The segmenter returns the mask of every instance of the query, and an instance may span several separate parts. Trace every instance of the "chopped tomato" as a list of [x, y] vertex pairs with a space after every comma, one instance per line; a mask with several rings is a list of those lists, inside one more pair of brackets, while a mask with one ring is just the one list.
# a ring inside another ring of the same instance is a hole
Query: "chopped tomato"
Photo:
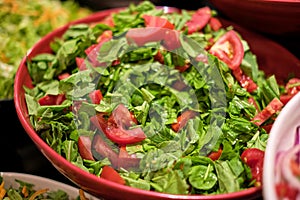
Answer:
[[173, 131], [177, 132], [179, 131], [187, 124], [188, 120], [194, 118], [197, 114], [197, 112], [190, 110], [186, 110], [188, 111], [184, 111], [181, 115], [177, 117], [177, 122], [172, 124], [171, 126]]
[[294, 96], [295, 95], [300, 91], [300, 79], [296, 78], [293, 78], [289, 80], [285, 87], [286, 92], [280, 96], [280, 100], [281, 100], [283, 104], [287, 104]]
[[129, 43], [133, 43], [139, 46], [143, 46], [145, 44], [149, 42], [153, 42], [162, 41], [164, 38], [165, 33], [165, 29], [154, 27], [147, 27], [145, 28], [133, 28], [129, 30], [126, 34], [126, 38]]
[[103, 19], [100, 23], [106, 24], [107, 25], [111, 27], [114, 27], [113, 15], [112, 14], [108, 16]]
[[158, 63], [164, 64], [164, 57], [159, 49], [157, 53], [154, 57], [154, 60], [160, 62]]
[[163, 39], [162, 44], [167, 50], [171, 51], [180, 47], [181, 47], [180, 38], [180, 32], [176, 30], [169, 30], [167, 31], [166, 31]]
[[145, 133], [143, 131], [140, 127], [134, 127], [136, 128], [132, 127], [135, 126], [137, 121], [136, 120], [130, 111], [122, 104], [119, 104], [114, 110], [107, 120], [104, 118], [104, 114], [98, 114], [95, 116], [91, 118], [92, 123], [99, 129], [103, 131], [105, 134], [111, 141], [116, 143], [122, 145], [130, 144], [139, 142], [145, 139], [146, 137]]
[[137, 158], [135, 154], [129, 155], [126, 149], [126, 146], [121, 146], [119, 150], [118, 165], [119, 168], [123, 168], [128, 169], [138, 168], [140, 163], [140, 158]]
[[41, 106], [46, 105], [58, 105], [62, 104], [62, 103], [66, 98], [64, 94], [60, 94], [56, 95], [45, 95], [45, 96], [40, 98], [38, 101]]
[[105, 30], [97, 39], [98, 44], [94, 44], [89, 47], [85, 50], [85, 52], [87, 55], [89, 59], [94, 66], [101, 66], [101, 63], [98, 62], [97, 57], [99, 51], [103, 44], [108, 41], [112, 39], [112, 36], [113, 34], [111, 30]]
[[287, 92], [287, 94], [293, 95], [297, 94], [300, 90], [300, 79], [298, 78], [293, 78], [289, 80], [285, 87], [285, 88]]
[[100, 104], [100, 102], [103, 98], [103, 96], [100, 90], [98, 89], [99, 90], [95, 90], [91, 92], [90, 92], [89, 96], [92, 102], [92, 103], [96, 104]]
[[251, 121], [255, 124], [259, 126], [262, 124], [274, 114], [279, 111], [280, 111], [283, 106], [283, 104], [278, 98], [274, 98], [265, 108], [254, 117]]
[[174, 25], [165, 18], [157, 16], [153, 16], [145, 14], [141, 17], [143, 18], [145, 22], [145, 26], [148, 27], [158, 27], [162, 28], [173, 29], [175, 28]]
[[295, 200], [296, 200], [296, 199], [298, 192], [298, 188], [294, 188], [289, 185], [288, 183], [282, 182], [281, 183], [277, 183], [275, 186], [276, 193], [278, 197], [278, 199]]
[[262, 183], [263, 166], [264, 156], [264, 151], [261, 150], [256, 148], [248, 148], [242, 152], [241, 157], [242, 161], [250, 167], [252, 176], [252, 180], [255, 180], [255, 186], [259, 187]]
[[77, 66], [80, 71], [86, 70], [87, 69], [85, 64], [84, 61], [86, 59], [83, 58], [77, 57], [75, 58], [76, 64]]
[[102, 169], [102, 171], [100, 175], [100, 177], [110, 181], [112, 181], [119, 184], [125, 185], [126, 183], [125, 181], [115, 169], [110, 166], [104, 166]]
[[92, 143], [92, 154], [97, 160], [101, 160], [104, 158], [108, 158], [110, 161], [113, 167], [118, 169], [122, 168], [127, 169], [139, 168], [140, 159], [138, 157], [137, 159], [135, 155], [129, 155], [127, 151], [125, 146], [121, 146], [119, 153], [115, 152], [112, 148], [112, 147], [107, 144], [100, 134], [96, 133], [94, 136]]
[[61, 80], [62, 80], [69, 77], [71, 75], [67, 72], [65, 73], [63, 73], [58, 76], [58, 79]]
[[210, 49], [209, 52], [214, 55], [227, 64], [230, 69], [235, 70], [239, 67], [243, 59], [244, 55], [244, 51], [242, 43], [240, 38], [234, 30], [230, 30], [220, 37]]
[[222, 148], [219, 148], [217, 152], [211, 152], [208, 156], [210, 159], [214, 161], [219, 159], [222, 153]]
[[182, 72], [181, 73], [187, 70], [190, 66], [190, 64], [186, 64], [182, 66], [177, 66], [174, 68], [180, 71], [178, 72]]
[[110, 161], [113, 167], [117, 167], [118, 165], [118, 155], [105, 141], [99, 133], [96, 133], [93, 138], [91, 146], [92, 153], [94, 158], [98, 160], [102, 160], [104, 158], [108, 158]]
[[222, 23], [221, 22], [218, 18], [214, 17], [211, 17], [209, 21], [209, 24], [213, 31], [217, 31], [222, 27]]
[[79, 136], [78, 141], [78, 150], [80, 155], [83, 159], [90, 160], [94, 160], [91, 149], [92, 140], [91, 139], [89, 136]]
[[233, 74], [241, 86], [242, 87], [246, 89], [247, 91], [251, 93], [252, 92], [256, 90], [258, 86], [257, 85], [251, 78], [252, 77], [250, 77], [245, 74], [244, 73], [240, 68], [236, 68], [236, 69], [232, 71]]
[[191, 19], [188, 22], [187, 20], [186, 26], [188, 29], [188, 34], [189, 34], [200, 31], [207, 25], [211, 17], [211, 10], [207, 5], [206, 7], [200, 8], [193, 14]]

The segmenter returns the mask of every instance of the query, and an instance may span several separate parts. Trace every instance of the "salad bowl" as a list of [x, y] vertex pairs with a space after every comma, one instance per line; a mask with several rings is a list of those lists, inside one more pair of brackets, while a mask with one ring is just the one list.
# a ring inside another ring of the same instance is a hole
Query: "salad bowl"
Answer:
[[[112, 13], [118, 12], [121, 8], [117, 8], [98, 12], [80, 20], [75, 21], [52, 32], [40, 40], [28, 53], [21, 63], [16, 75], [15, 84], [15, 94], [14, 98], [16, 110], [21, 123], [27, 133], [38, 148], [57, 170], [84, 190], [96, 196], [106, 199], [200, 199], [253, 199], [260, 198], [262, 194], [262, 187], [252, 187], [235, 192], [225, 194], [205, 195], [200, 194], [196, 195], [172, 194], [145, 190], [127, 186], [104, 178], [100, 178], [75, 165], [59, 154], [45, 142], [35, 130], [32, 125], [26, 101], [26, 88], [34, 88], [27, 66], [28, 62], [36, 56], [42, 53], [51, 53], [52, 51], [50, 44], [57, 37], [62, 37], [70, 26], [83, 23], [92, 24], [96, 24], [104, 19]], [[253, 52], [257, 57], [263, 70], [268, 74], [277, 74], [279, 81], [284, 82], [291, 72], [298, 76], [300, 64], [299, 60], [283, 48], [275, 43], [267, 39], [240, 27], [229, 21], [221, 20], [224, 26], [233, 26], [237, 30], [248, 40], [249, 46], [253, 47]], [[264, 44], [268, 44], [274, 51], [265, 51]], [[287, 71], [280, 70], [282, 62], [286, 67]], [[167, 8], [168, 12], [173, 8]], [[279, 55], [286, 55], [284, 56], [277, 56]]]

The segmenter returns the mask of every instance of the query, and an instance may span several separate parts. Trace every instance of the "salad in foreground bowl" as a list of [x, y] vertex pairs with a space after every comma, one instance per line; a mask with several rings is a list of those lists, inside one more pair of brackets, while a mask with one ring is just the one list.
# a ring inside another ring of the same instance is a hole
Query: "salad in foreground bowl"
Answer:
[[35, 130], [48, 145], [73, 164], [99, 177], [136, 188], [172, 194], [222, 194], [236, 192], [252, 187], [260, 187], [262, 182], [262, 169], [266, 144], [270, 128], [281, 109], [298, 91], [299, 79], [293, 77], [284, 85], [278, 85], [275, 76], [267, 76], [259, 69], [256, 58], [242, 36], [231, 27], [223, 27], [215, 12], [208, 7], [201, 8], [196, 11], [186, 11], [165, 13], [163, 9], [158, 9], [151, 3], [146, 1], [113, 13], [99, 23], [87, 24], [73, 24], [62, 36], [51, 43], [52, 53], [42, 53], [28, 60], [26, 64], [32, 80], [33, 87], [24, 87], [26, 101], [31, 123]]

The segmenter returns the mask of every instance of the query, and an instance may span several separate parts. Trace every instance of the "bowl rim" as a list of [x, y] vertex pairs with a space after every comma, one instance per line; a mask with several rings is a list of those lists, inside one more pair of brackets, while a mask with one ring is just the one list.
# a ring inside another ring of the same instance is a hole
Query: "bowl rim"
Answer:
[[[253, 197], [253, 193], [257, 197], [261, 197], [262, 187], [253, 187], [244, 189], [240, 191], [229, 193], [224, 194], [208, 195], [182, 195], [163, 193], [158, 192], [154, 191], [149, 191], [135, 188], [125, 185], [121, 185], [98, 177], [93, 174], [91, 174], [76, 166], [71, 163], [52, 149], [35, 131], [32, 126], [29, 122], [28, 117], [28, 113], [22, 113], [22, 104], [24, 100], [24, 91], [20, 93], [23, 89], [23, 84], [22, 79], [15, 79], [14, 88], [16, 92], [14, 94], [14, 102], [17, 115], [24, 129], [38, 148], [48, 160], [52, 164], [51, 158], [55, 159], [59, 163], [75, 173], [85, 178], [90, 180], [90, 182], [97, 183], [100, 185], [104, 185], [111, 188], [132, 194], [137, 194], [142, 195], [146, 197], [159, 197], [163, 199], [196, 199], [200, 200], [217, 199], [238, 199], [244, 196], [252, 195], [250, 196]], [[53, 39], [56, 34], [65, 32], [69, 26], [80, 23], [92, 23], [98, 21], [106, 16], [110, 13], [120, 11], [126, 7], [120, 7], [118, 8], [114, 8], [98, 11], [88, 16], [71, 22], [61, 27], [54, 30], [46, 35], [37, 42], [33, 46], [27, 53], [22, 60], [16, 73], [16, 77], [19, 77], [22, 75], [23, 70], [27, 71], [26, 63], [28, 58], [35, 55], [34, 49], [45, 43], [45, 40]], [[175, 9], [180, 10], [181, 9], [165, 6], [161, 6], [168, 11]], [[68, 178], [68, 176], [61, 171], [55, 166], [54, 166], [58, 171]], [[73, 181], [75, 180], [70, 180], [77, 185], [79, 184]]]

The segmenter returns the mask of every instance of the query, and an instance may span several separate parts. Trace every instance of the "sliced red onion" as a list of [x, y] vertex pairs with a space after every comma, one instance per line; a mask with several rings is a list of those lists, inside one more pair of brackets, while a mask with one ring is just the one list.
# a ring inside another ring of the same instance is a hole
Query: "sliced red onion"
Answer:
[[[300, 143], [300, 127], [299, 125], [296, 129], [295, 140], [294, 145], [299, 145]], [[300, 152], [299, 152], [295, 155], [297, 156], [296, 161], [298, 164], [299, 166], [300, 164]]]
[[295, 141], [294, 144], [296, 145], [300, 144], [300, 127], [299, 125], [296, 129]]
[[293, 158], [294, 160], [295, 155], [300, 152], [300, 145], [296, 145], [287, 151], [280, 165], [282, 174], [284, 179], [293, 187], [298, 188], [300, 188], [300, 180], [296, 177], [295, 176], [292, 172], [290, 166], [289, 168], [290, 162]]
[[279, 183], [282, 179], [282, 175], [281, 171], [282, 163], [284, 161], [282, 161], [286, 153], [285, 151], [281, 151], [277, 152], [275, 159], [275, 170], [274, 168], [275, 172], [274, 170], [275, 174], [275, 182]]

